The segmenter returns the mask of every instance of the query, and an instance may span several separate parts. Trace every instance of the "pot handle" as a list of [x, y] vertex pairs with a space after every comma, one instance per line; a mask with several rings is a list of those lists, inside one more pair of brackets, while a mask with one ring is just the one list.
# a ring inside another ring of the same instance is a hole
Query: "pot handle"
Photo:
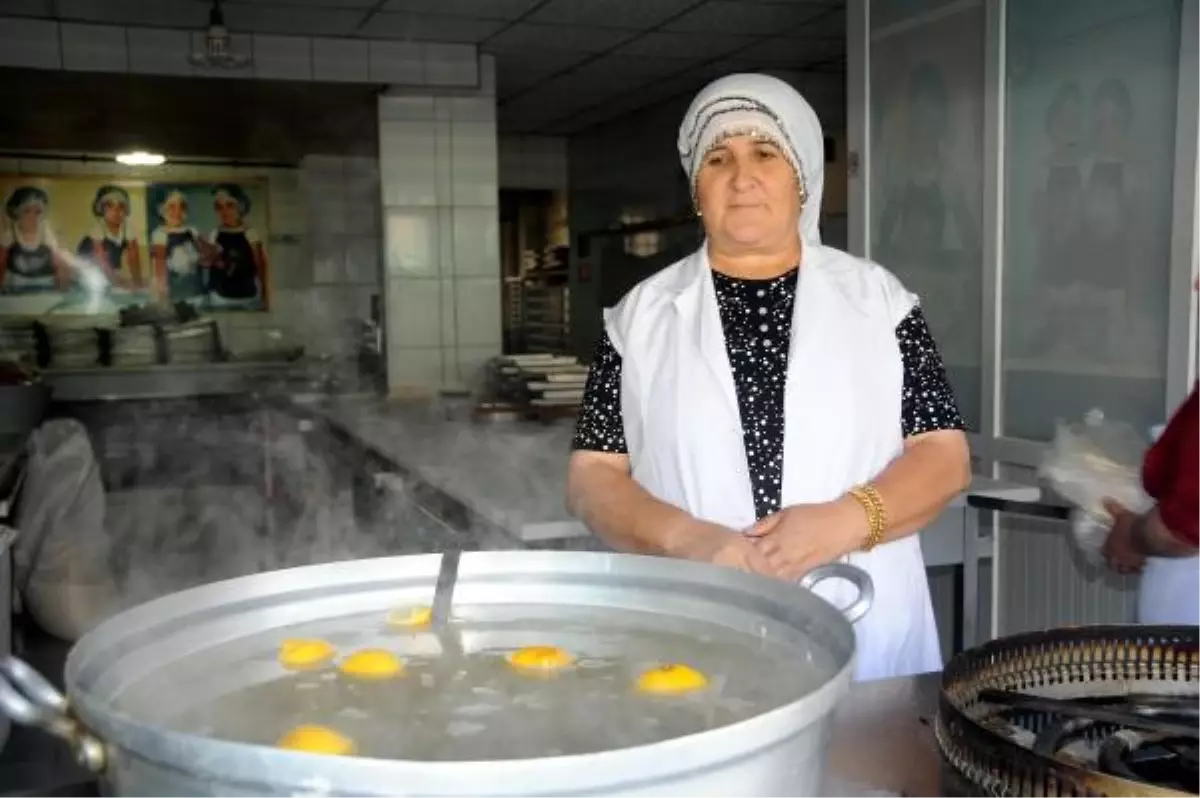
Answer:
[[843, 579], [852, 583], [858, 591], [858, 596], [847, 607], [838, 609], [851, 625], [861, 619], [871, 607], [874, 597], [874, 588], [872, 579], [866, 571], [848, 563], [835, 562], [816, 567], [803, 576], [799, 581], [799, 587], [811, 590], [820, 582], [833, 578]]
[[0, 659], [0, 711], [16, 723], [41, 729], [65, 741], [72, 749], [79, 764], [97, 774], [104, 770], [106, 761], [105, 747], [101, 741], [90, 733], [70, 715], [67, 698], [26, 662], [12, 655]]

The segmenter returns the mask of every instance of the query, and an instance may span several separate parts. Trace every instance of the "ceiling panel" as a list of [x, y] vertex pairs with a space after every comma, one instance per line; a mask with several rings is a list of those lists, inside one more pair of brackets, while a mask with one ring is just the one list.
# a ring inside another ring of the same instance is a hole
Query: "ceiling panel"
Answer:
[[538, 4], [539, 0], [386, 0], [381, 10], [391, 12], [434, 13], [444, 15], [489, 19], [513, 20], [517, 18]]
[[[367, 10], [377, 5], [377, 0], [225, 0], [222, 6], [227, 6], [232, 4], [289, 6], [312, 7], [336, 10], [359, 9]], [[207, 0], [195, 0], [195, 2], [211, 5]]]
[[787, 37], [776, 37], [760, 41], [728, 60], [751, 67], [756, 66], [780, 66], [797, 68], [813, 63], [844, 57], [844, 39], [807, 39]]
[[649, 57], [669, 58], [695, 62], [717, 58], [742, 49], [753, 43], [755, 37], [739, 36], [726, 36], [711, 34], [691, 34], [660, 32], [651, 32], [617, 48], [614, 52], [620, 55], [631, 55]]
[[517, 23], [484, 42], [483, 51], [494, 53], [527, 53], [540, 51], [571, 51], [598, 52], [607, 50], [636, 35], [636, 31], [607, 28], [537, 25], [525, 23]]
[[[238, 4], [224, 4], [226, 25], [234, 32], [245, 32], [302, 35], [346, 36], [355, 32], [365, 15], [361, 9], [335, 9]], [[197, 26], [202, 27], [207, 24], [207, 14]]]
[[732, 0], [710, 0], [692, 11], [664, 25], [665, 30], [684, 32], [759, 35], [779, 34], [794, 28], [823, 13], [823, 8], [805, 4], [768, 5], [739, 2]]
[[357, 32], [361, 35], [376, 38], [442, 42], [477, 43], [492, 35], [509, 23], [499, 20], [489, 20], [439, 15], [422, 15], [406, 13], [385, 13], [373, 14], [367, 23]]
[[65, 20], [122, 24], [134, 24], [150, 27], [203, 27], [208, 22], [208, 6], [193, 0], [58, 0], [57, 18]]
[[555, 24], [628, 28], [647, 28], [655, 26], [697, 5], [703, 0], [550, 0], [546, 4], [538, 7], [527, 19], [532, 22]]
[[3, 7], [3, 14], [13, 16], [46, 17], [52, 16], [51, 0], [5, 0]]
[[844, 6], [830, 9], [818, 17], [806, 23], [796, 31], [799, 35], [809, 37], [836, 37], [844, 39], [847, 34], [847, 23], [845, 10]]
[[501, 99], [538, 83], [588, 57], [587, 53], [570, 53], [549, 51], [535, 54], [506, 54], [497, 56], [496, 66], [497, 94]]
[[688, 67], [674, 59], [611, 55], [604, 55], [573, 70], [571, 74], [585, 79], [600, 76], [628, 82], [643, 82], [677, 74]]

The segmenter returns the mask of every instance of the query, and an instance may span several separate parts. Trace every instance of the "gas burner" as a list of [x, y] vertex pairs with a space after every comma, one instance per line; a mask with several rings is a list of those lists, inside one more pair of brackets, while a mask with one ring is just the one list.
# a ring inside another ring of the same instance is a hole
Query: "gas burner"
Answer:
[[977, 793], [1061, 795], [1199, 794], [1200, 786], [1197, 764], [1200, 733], [1200, 666], [1196, 627], [1092, 627], [1030, 634], [996, 641], [957, 656], [945, 670], [937, 727], [938, 741], [946, 758]]

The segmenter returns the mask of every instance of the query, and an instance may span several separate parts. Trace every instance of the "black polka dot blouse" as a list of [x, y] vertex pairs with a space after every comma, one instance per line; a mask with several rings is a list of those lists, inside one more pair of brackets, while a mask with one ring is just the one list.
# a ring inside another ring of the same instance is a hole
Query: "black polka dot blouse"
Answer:
[[[783, 453], [784, 388], [798, 268], [768, 280], [735, 278], [712, 272], [730, 366], [733, 373], [757, 518], [763, 518], [781, 509]], [[965, 428], [939, 354], [919, 305], [902, 320], [895, 330], [904, 368], [903, 389], [900, 424], [905, 437], [936, 430]], [[626, 454], [627, 450], [620, 407], [621, 358], [606, 334], [598, 341], [587, 381], [582, 412], [578, 420], [572, 448]]]

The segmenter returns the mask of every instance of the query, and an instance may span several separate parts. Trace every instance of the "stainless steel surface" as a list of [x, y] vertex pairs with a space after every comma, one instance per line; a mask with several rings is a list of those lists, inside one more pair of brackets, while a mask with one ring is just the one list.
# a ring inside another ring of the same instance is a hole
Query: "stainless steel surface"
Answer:
[[454, 590], [457, 581], [458, 571], [461, 554], [457, 551], [450, 551], [442, 554], [431, 610], [431, 623], [435, 630], [445, 626], [449, 619]]
[[[820, 647], [833, 658], [833, 676], [800, 699], [739, 723], [659, 743], [586, 755], [512, 761], [414, 762], [315, 756], [173, 732], [143, 720], [126, 687], [160, 681], [164, 689], [151, 691], [143, 699], [162, 711], [164, 702], [197, 700], [194, 686], [187, 697], [173, 692], [170, 665], [219, 644], [303, 622], [333, 619], [431, 601], [442, 559], [437, 555], [372, 559], [266, 573], [177, 593], [118, 615], [81, 639], [67, 660], [66, 681], [71, 706], [79, 721], [109, 747], [103, 782], [115, 794], [394, 794], [399, 788], [408, 794], [595, 795], [803, 795], [821, 792], [832, 711], [848, 688], [854, 659], [854, 631], [837, 610], [808, 591], [778, 581], [682, 561], [618, 554], [538, 551], [469, 553], [462, 557], [455, 592], [456, 613], [471, 606], [515, 604], [653, 610], [668, 622], [672, 616], [712, 622], [798, 647]], [[214, 684], [227, 690], [261, 677], [233, 667], [214, 674]], [[481, 639], [469, 641], [471, 651], [488, 644]]]
[[799, 586], [809, 591], [821, 582], [832, 578], [843, 579], [852, 583], [858, 591], [857, 597], [847, 607], [839, 609], [849, 623], [854, 623], [863, 617], [870, 608], [874, 598], [874, 587], [869, 575], [865, 571], [847, 563], [831, 563], [813, 568], [799, 580]]

